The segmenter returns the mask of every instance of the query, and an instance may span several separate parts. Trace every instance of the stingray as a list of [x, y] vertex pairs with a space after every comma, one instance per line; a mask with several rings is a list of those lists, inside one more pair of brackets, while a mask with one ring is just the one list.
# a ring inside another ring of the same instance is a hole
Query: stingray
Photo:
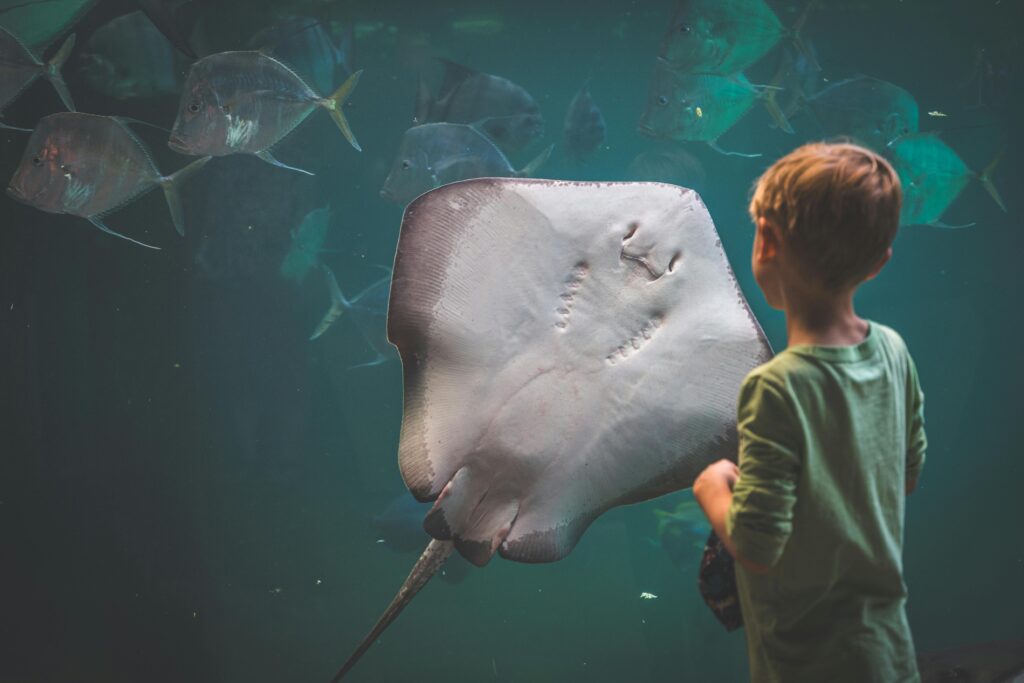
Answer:
[[432, 539], [389, 607], [333, 680], [342, 678], [454, 550], [479, 567], [497, 553], [510, 560], [534, 564], [565, 558], [594, 519], [611, 507], [642, 501], [690, 486], [706, 464], [723, 457], [736, 458], [735, 402], [744, 375], [771, 357], [771, 350], [734, 277], [707, 209], [695, 191], [659, 183], [603, 183], [485, 178], [449, 184], [418, 197], [405, 210], [394, 267], [388, 315], [388, 336], [402, 358], [405, 396], [399, 448], [400, 473], [416, 500], [435, 501], [423, 524]]

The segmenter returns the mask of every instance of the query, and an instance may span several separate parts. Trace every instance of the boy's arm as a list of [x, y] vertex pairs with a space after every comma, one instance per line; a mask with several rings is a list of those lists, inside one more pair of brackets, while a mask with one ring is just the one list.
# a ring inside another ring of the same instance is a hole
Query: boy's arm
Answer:
[[754, 573], [765, 572], [778, 561], [791, 531], [796, 484], [800, 469], [797, 454], [800, 435], [795, 411], [781, 389], [765, 378], [755, 375], [748, 379], [741, 388], [738, 415], [739, 448], [739, 468], [728, 461], [721, 461], [708, 467], [694, 484], [694, 493], [718, 536], [741, 565]]
[[924, 397], [915, 365], [911, 357], [909, 361], [908, 396], [907, 419], [908, 423], [908, 434], [906, 460], [906, 472], [905, 491], [908, 495], [915, 490], [925, 459], [927, 440], [924, 427]]

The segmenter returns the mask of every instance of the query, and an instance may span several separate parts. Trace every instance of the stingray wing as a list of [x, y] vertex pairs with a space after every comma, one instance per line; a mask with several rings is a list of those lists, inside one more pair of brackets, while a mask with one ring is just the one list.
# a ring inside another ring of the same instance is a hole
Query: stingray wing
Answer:
[[401, 474], [418, 500], [437, 500], [424, 525], [435, 538], [452, 540], [466, 558], [482, 566], [498, 549], [509, 559], [531, 562], [554, 561], [568, 554], [590, 522], [608, 508], [688, 487], [704, 466], [721, 457], [735, 457], [735, 400], [744, 374], [770, 357], [771, 350], [736, 283], [707, 210], [695, 192], [674, 186], [650, 183], [595, 183], [489, 178], [450, 184], [421, 196], [406, 209], [395, 265], [388, 321], [389, 338], [401, 352], [405, 379], [405, 406], [399, 451]]

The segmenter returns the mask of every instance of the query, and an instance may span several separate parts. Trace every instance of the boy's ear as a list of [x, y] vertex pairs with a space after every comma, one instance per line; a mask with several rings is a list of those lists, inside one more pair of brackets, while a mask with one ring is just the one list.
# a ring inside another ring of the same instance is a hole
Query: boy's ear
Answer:
[[775, 258], [777, 254], [779, 244], [778, 237], [775, 231], [775, 226], [766, 217], [761, 217], [757, 219], [756, 229], [758, 238], [756, 242], [755, 256], [759, 262]]
[[873, 279], [889, 261], [892, 255], [892, 248], [889, 247], [873, 269], [869, 273], [865, 279], [865, 281]]

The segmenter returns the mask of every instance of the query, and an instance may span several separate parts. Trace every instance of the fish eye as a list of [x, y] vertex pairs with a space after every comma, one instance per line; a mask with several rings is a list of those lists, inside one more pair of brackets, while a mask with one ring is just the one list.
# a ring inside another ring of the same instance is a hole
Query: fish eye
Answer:
[[188, 105], [188, 108], [189, 112], [194, 113], [198, 113], [200, 109], [200, 105], [196, 102], [193, 102]]
[[32, 161], [33, 165], [39, 167], [43, 165], [43, 161], [41, 157], [37, 155], [32, 158]]
[[402, 169], [409, 169], [411, 166], [411, 162], [408, 160], [403, 160], [401, 164]]
[[662, 96], [659, 96], [657, 102], [658, 100], [659, 105], [664, 106], [668, 105], [668, 99], [665, 95], [661, 95]]

